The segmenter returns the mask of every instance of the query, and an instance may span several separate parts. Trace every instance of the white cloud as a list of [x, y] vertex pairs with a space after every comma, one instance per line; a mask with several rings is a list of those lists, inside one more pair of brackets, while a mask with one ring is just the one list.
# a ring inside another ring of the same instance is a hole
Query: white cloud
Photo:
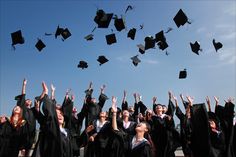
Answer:
[[222, 40], [235, 40], [236, 38], [236, 31], [233, 32], [225, 34], [224, 33], [221, 37]]
[[149, 64], [158, 64], [159, 62], [157, 60], [147, 59], [142, 59], [143, 62]]
[[206, 30], [206, 28], [205, 27], [202, 27], [198, 28], [196, 32], [199, 33], [205, 32]]
[[232, 5], [225, 9], [225, 7], [223, 11], [223, 12], [228, 15], [235, 16], [236, 16], [236, 11], [235, 2], [234, 5]]
[[236, 64], [236, 51], [235, 47], [230, 47], [232, 48], [228, 48], [222, 49], [220, 53], [219, 54], [219, 60], [222, 62], [227, 65], [230, 64]]

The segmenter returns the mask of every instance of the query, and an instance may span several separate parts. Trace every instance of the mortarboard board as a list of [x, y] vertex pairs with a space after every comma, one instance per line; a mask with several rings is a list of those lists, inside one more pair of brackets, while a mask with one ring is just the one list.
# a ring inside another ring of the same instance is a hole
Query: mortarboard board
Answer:
[[145, 52], [145, 48], [144, 45], [140, 44], [138, 44], [137, 47], [139, 48], [139, 52], [142, 54], [146, 53]]
[[185, 13], [184, 13], [182, 9], [180, 9], [173, 19], [178, 28], [182, 25], [183, 26], [186, 22], [191, 23], [189, 22], [188, 22], [188, 18]]
[[92, 34], [90, 34], [84, 37], [84, 39], [86, 39], [88, 41], [93, 40], [93, 36], [95, 35]]
[[168, 45], [166, 41], [166, 39], [164, 35], [164, 31], [163, 30], [161, 31], [155, 35], [155, 41], [156, 41], [159, 48], [159, 49], [164, 50], [168, 47]]
[[151, 35], [150, 37], [146, 37], [144, 41], [145, 41], [145, 50], [152, 48], [156, 47], [155, 46], [155, 40]]
[[12, 42], [12, 46], [16, 45], [17, 44], [24, 44], [24, 39], [22, 35], [21, 30], [18, 30], [18, 31], [11, 33]]
[[97, 60], [100, 64], [100, 66], [105, 63], [109, 61], [105, 56], [99, 56]]
[[35, 46], [38, 50], [39, 51], [40, 51], [47, 46], [41, 41], [43, 40], [38, 39], [38, 41]]
[[98, 24], [98, 28], [108, 28], [111, 20], [113, 16], [113, 15], [112, 13], [108, 14], [107, 14], [102, 10], [98, 10], [96, 13], [96, 15], [94, 19], [94, 21]]
[[88, 66], [87, 62], [83, 61], [80, 61], [77, 67], [79, 68], [83, 68], [82, 69], [89, 67]]
[[141, 61], [138, 57], [138, 55], [131, 57], [132, 63], [135, 65], [133, 66], [137, 66], [139, 62], [140, 64]]
[[55, 35], [55, 39], [56, 38], [61, 35], [64, 29], [59, 27], [58, 25]]
[[127, 35], [127, 37], [132, 39], [133, 40], [134, 40], [136, 32], [136, 30], [137, 29], [134, 28], [130, 29]]
[[197, 51], [202, 51], [200, 47], [200, 45], [198, 41], [197, 42], [196, 40], [194, 44], [190, 42], [191, 49], [195, 54], [199, 55], [199, 52]]
[[63, 30], [61, 34], [64, 40], [65, 40], [71, 36], [71, 34], [68, 28], [67, 28]]
[[116, 37], [114, 33], [111, 34], [107, 35], [106, 36], [106, 40], [108, 45], [110, 45], [117, 42], [116, 39]]
[[223, 47], [223, 44], [219, 42], [215, 42], [215, 39], [213, 39], [213, 44], [216, 51], [216, 52]]
[[123, 18], [115, 18], [114, 24], [117, 31], [121, 31], [121, 30], [125, 29], [125, 24]]
[[180, 71], [179, 74], [179, 79], [185, 79], [187, 76], [187, 72], [185, 68], [184, 70]]

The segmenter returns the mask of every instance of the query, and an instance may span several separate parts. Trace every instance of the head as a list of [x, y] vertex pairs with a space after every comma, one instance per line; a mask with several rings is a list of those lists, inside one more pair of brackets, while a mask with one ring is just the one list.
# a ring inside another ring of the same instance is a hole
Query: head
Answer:
[[102, 119], [106, 119], [107, 115], [107, 113], [103, 111], [101, 113], [100, 111], [99, 118]]
[[56, 111], [58, 120], [59, 126], [63, 126], [64, 124], [64, 115], [62, 111], [58, 108], [56, 108]]
[[163, 106], [162, 104], [163, 114], [167, 112], [167, 108], [164, 104]]
[[209, 119], [209, 124], [211, 129], [217, 129], [217, 127], [215, 121], [211, 119]]
[[91, 102], [95, 104], [96, 102], [96, 98], [92, 98], [91, 101]]
[[150, 120], [153, 114], [153, 111], [150, 109], [149, 108], [146, 112], [146, 120]]
[[130, 106], [128, 110], [129, 113], [133, 114], [134, 112], [134, 107], [132, 106]]
[[30, 99], [26, 99], [25, 102], [26, 107], [29, 108], [32, 106], [32, 101]]
[[157, 105], [155, 109], [155, 110], [158, 115], [163, 113], [163, 108], [161, 104], [157, 104]]
[[150, 125], [148, 123], [144, 122], [139, 122], [141, 123], [138, 123], [135, 129], [136, 133], [148, 133], [150, 130]]
[[123, 110], [122, 113], [123, 118], [128, 117], [129, 117], [129, 111], [127, 110]]
[[77, 108], [75, 107], [73, 107], [72, 113], [75, 114], [77, 113]]
[[13, 109], [12, 115], [19, 114], [17, 115], [22, 115], [22, 111], [23, 112], [21, 108], [22, 107], [17, 106], [16, 105]]

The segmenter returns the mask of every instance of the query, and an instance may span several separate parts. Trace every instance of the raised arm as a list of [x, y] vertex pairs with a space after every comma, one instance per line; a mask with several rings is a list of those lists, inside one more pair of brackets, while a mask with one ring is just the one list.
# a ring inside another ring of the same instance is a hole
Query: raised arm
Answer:
[[55, 98], [55, 89], [56, 89], [53, 85], [52, 83], [51, 85], [51, 100], [54, 100]]
[[170, 91], [168, 91], [169, 100], [168, 105], [168, 109], [166, 113], [168, 115], [173, 117], [174, 115], [175, 107], [172, 101], [173, 95], [174, 94]]
[[101, 109], [102, 109], [105, 103], [108, 98], [104, 93], [105, 93], [105, 90], [106, 86], [104, 85], [102, 85], [100, 89], [100, 93], [98, 105], [99, 105]]
[[112, 97], [112, 126], [113, 130], [117, 130], [118, 132], [117, 122], [116, 117], [117, 117], [116, 113], [117, 115], [117, 98], [113, 96]]
[[208, 95], [206, 98], [207, 105], [208, 107], [208, 111], [211, 112], [211, 108], [210, 99]]
[[128, 110], [128, 104], [126, 100], [127, 94], [127, 93], [124, 89], [124, 93], [122, 103], [122, 107], [121, 105], [122, 110]]
[[23, 80], [22, 91], [22, 95], [26, 94], [26, 88], [27, 80], [25, 79]]

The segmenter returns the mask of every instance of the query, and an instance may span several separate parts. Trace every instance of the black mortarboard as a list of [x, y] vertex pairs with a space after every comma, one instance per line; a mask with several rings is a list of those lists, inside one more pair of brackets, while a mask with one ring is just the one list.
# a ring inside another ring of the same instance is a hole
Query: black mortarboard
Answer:
[[135, 65], [133, 66], [137, 66], [139, 62], [140, 64], [141, 61], [138, 57], [138, 55], [131, 57], [132, 63]]
[[111, 34], [107, 35], [106, 36], [106, 40], [108, 45], [110, 45], [117, 42], [116, 39], [116, 37], [114, 33]]
[[136, 30], [137, 29], [134, 28], [130, 29], [127, 35], [127, 37], [132, 39], [133, 40], [134, 40], [136, 32]]
[[55, 39], [56, 38], [61, 35], [64, 29], [59, 27], [58, 25], [55, 35]]
[[215, 39], [213, 39], [213, 44], [216, 51], [216, 52], [221, 48], [223, 47], [223, 44], [219, 42], [215, 42]]
[[84, 37], [84, 39], [86, 39], [88, 41], [93, 40], [93, 36], [95, 35], [92, 34], [90, 34]]
[[182, 25], [183, 26], [186, 22], [191, 23], [189, 22], [188, 22], [188, 18], [185, 13], [184, 13], [182, 9], [180, 9], [173, 19], [175, 23], [177, 26], [178, 27], [180, 27]]
[[105, 63], [109, 61], [105, 56], [99, 56], [97, 60], [100, 64], [100, 66]]
[[140, 44], [138, 44], [137, 47], [139, 48], [139, 52], [142, 54], [146, 53], [145, 52], [145, 48], [144, 45]]
[[123, 18], [116, 18], [114, 22], [115, 27], [117, 31], [121, 31], [121, 30], [125, 29], [125, 24]]
[[150, 36], [146, 37], [144, 41], [145, 41], [145, 50], [152, 48], [156, 47], [155, 46], [155, 40], [152, 36], [148, 37]]
[[96, 13], [96, 15], [94, 19], [94, 21], [98, 24], [98, 28], [108, 28], [111, 20], [113, 16], [113, 15], [112, 13], [108, 14], [107, 14], [102, 10], [98, 10]]
[[179, 74], [179, 79], [185, 79], [187, 76], [187, 72], [185, 68], [184, 70], [180, 71]]
[[200, 47], [200, 45], [198, 41], [197, 42], [196, 40], [194, 44], [190, 42], [190, 45], [192, 50], [195, 54], [199, 55], [199, 51], [198, 53], [199, 50], [202, 51]]
[[64, 40], [71, 36], [71, 34], [68, 28], [67, 28], [63, 30], [61, 34]]
[[155, 41], [156, 41], [159, 48], [159, 49], [164, 50], [168, 47], [168, 45], [166, 41], [166, 39], [164, 35], [164, 31], [163, 30], [161, 31], [155, 35]]
[[21, 30], [18, 30], [18, 31], [11, 33], [12, 42], [12, 46], [16, 45], [17, 44], [23, 44], [24, 43], [24, 39], [22, 35]]
[[38, 50], [39, 51], [40, 51], [47, 46], [41, 41], [43, 40], [38, 39], [38, 41], [35, 46]]
[[82, 69], [89, 67], [88, 66], [87, 62], [83, 61], [80, 61], [77, 67], [79, 68], [83, 68]]

